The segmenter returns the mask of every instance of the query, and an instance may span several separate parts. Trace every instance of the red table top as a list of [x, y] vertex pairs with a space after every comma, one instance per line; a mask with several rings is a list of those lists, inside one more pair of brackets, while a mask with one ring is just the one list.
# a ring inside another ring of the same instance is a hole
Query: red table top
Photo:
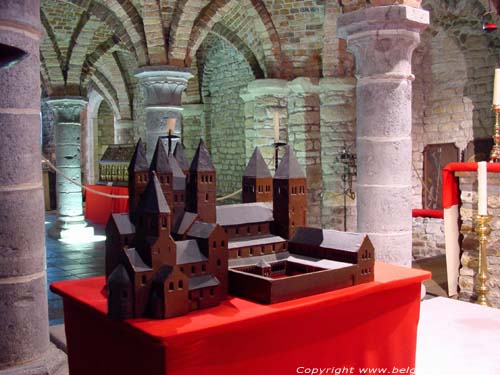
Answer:
[[[329, 307], [377, 293], [384, 290], [407, 286], [430, 278], [430, 272], [418, 269], [413, 269], [375, 262], [375, 281], [343, 289], [314, 295], [298, 299], [270, 305], [263, 305], [239, 298], [231, 297], [216, 307], [192, 312], [184, 316], [163, 320], [154, 320], [142, 318], [128, 320], [120, 323], [138, 333], [145, 335], [159, 344], [186, 336], [202, 330], [218, 329], [222, 326], [232, 325], [250, 319], [270, 317], [274, 314], [284, 314], [299, 309], [314, 309], [325, 305]], [[87, 279], [63, 281], [52, 283], [50, 288], [53, 292], [94, 311], [101, 315], [105, 315], [107, 311], [107, 301], [104, 293], [105, 277], [96, 277]]]

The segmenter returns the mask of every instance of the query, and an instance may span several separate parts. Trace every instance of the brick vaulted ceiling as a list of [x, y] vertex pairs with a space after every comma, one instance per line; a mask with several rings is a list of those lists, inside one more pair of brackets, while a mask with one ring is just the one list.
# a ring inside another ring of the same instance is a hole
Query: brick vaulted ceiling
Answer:
[[[293, 38], [301, 38], [300, 30], [295, 33], [290, 28], [295, 11], [292, 7], [302, 7], [306, 5], [312, 21], [319, 29], [322, 22], [323, 1], [306, 1], [284, 2], [280, 5], [269, 0], [41, 0], [41, 20], [46, 33], [41, 45], [42, 80], [44, 91], [50, 96], [85, 96], [90, 86], [117, 106], [122, 116], [129, 117], [135, 84], [134, 71], [139, 67], [149, 65], [172, 65], [184, 67], [201, 67], [196, 53], [204, 41], [204, 49], [210, 35], [224, 39], [243, 55], [257, 78], [293, 78], [293, 61], [321, 54], [321, 43], [313, 42], [306, 46], [307, 52], [294, 47], [295, 56], [283, 55], [282, 48], [294, 43]], [[309, 36], [304, 29], [304, 41]], [[287, 70], [283, 66], [292, 67]]]

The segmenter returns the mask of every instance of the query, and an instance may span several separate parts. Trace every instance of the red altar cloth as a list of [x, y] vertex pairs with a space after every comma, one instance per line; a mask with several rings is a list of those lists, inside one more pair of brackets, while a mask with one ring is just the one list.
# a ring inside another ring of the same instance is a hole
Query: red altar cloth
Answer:
[[[85, 190], [86, 197], [85, 212], [85, 218], [90, 221], [97, 224], [106, 225], [111, 213], [120, 213], [128, 211], [128, 199], [112, 198], [99, 195], [89, 190]], [[94, 190], [105, 193], [118, 196], [128, 196], [128, 187], [123, 187], [100, 185], [88, 185], [88, 187]]]
[[233, 297], [216, 307], [191, 313], [185, 316], [164, 320], [136, 319], [120, 322], [111, 321], [106, 316], [106, 299], [103, 293], [104, 277], [52, 283], [51, 290], [63, 297], [70, 371], [71, 375], [148, 374], [189, 375], [194, 374], [213, 375], [236, 374], [296, 374], [299, 367], [353, 367], [356, 375], [360, 367], [415, 368], [416, 333], [419, 316], [421, 282], [431, 276], [427, 271], [399, 267], [376, 262], [375, 281], [348, 288], [272, 305], [263, 305]]
[[425, 217], [443, 219], [444, 215], [442, 210], [428, 209], [412, 209], [412, 217]]

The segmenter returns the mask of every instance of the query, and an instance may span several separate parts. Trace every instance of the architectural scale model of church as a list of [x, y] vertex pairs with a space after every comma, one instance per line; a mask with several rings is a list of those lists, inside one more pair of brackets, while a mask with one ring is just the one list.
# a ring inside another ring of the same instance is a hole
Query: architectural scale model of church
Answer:
[[129, 213], [112, 214], [106, 228], [106, 271], [109, 317], [118, 320], [139, 317], [167, 318], [185, 314], [190, 311], [218, 305], [229, 293], [267, 303], [271, 303], [350, 286], [373, 280], [374, 249], [367, 235], [306, 227], [307, 211], [307, 187], [305, 174], [290, 148], [287, 149], [273, 177], [257, 147], [243, 175], [242, 188], [242, 204], [216, 206], [216, 172], [205, 143], [201, 140], [189, 167], [182, 146], [178, 144], [173, 154], [168, 155], [161, 140], [158, 140], [152, 162], [148, 164], [142, 142], [138, 141], [129, 168]]

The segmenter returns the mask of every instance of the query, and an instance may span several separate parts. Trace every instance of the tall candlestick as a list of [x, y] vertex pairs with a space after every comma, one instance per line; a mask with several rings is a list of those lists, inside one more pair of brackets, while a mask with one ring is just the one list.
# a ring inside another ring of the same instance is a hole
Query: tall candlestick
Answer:
[[274, 113], [274, 141], [275, 143], [279, 143], [279, 126], [280, 128], [279, 112], [277, 111], [275, 112]]
[[493, 105], [495, 106], [499, 106], [500, 104], [500, 68], [496, 68], [498, 69], [495, 69], [494, 81], [493, 100]]
[[167, 121], [167, 129], [169, 133], [173, 133], [175, 129], [176, 123], [176, 118], [168, 118]]
[[487, 163], [483, 161], [478, 163], [478, 171], [477, 175], [478, 181], [478, 215], [487, 215]]

